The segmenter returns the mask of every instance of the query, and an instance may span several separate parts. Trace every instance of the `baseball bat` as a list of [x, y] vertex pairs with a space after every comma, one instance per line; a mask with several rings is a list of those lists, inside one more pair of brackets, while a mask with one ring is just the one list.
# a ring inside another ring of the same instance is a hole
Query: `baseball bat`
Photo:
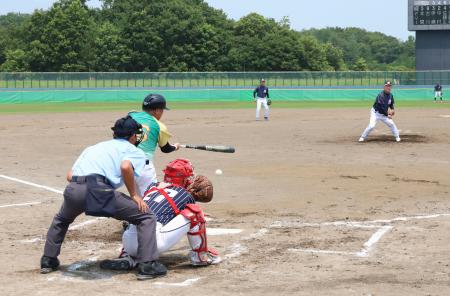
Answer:
[[193, 149], [209, 151], [215, 152], [226, 153], [235, 153], [235, 148], [231, 146], [211, 145], [196, 145], [182, 144], [184, 145], [179, 145], [183, 148]]

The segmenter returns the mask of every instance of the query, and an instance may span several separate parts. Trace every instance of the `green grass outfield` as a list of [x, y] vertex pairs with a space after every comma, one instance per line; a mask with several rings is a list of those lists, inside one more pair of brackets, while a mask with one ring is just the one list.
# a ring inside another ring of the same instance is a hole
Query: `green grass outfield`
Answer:
[[[120, 111], [140, 110], [141, 106], [141, 102], [137, 101], [136, 102], [116, 103], [57, 103], [29, 104], [0, 104], [0, 114], [35, 113], [53, 113], [76, 112]], [[299, 109], [331, 109], [354, 108], [370, 108], [373, 103], [366, 101], [301, 101], [297, 102], [287, 101], [275, 101], [272, 108]], [[169, 104], [169, 107], [174, 110], [193, 110], [222, 109], [244, 109], [255, 108], [254, 104], [250, 102], [174, 102]], [[431, 101], [410, 101], [404, 100], [397, 102], [397, 108], [450, 108], [450, 102], [438, 103]]]

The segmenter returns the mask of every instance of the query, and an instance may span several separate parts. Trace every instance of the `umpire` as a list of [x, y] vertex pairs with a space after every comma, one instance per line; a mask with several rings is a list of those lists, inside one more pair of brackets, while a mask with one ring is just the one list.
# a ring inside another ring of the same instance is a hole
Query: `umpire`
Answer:
[[[135, 176], [139, 176], [146, 163], [146, 157], [142, 150], [136, 148], [142, 137], [142, 126], [129, 116], [116, 121], [115, 125], [112, 129], [114, 139], [99, 143], [84, 150], [68, 173], [67, 178], [69, 182], [64, 192], [64, 200], [59, 212], [54, 218], [48, 232], [43, 255], [41, 259], [41, 273], [49, 273], [58, 269], [59, 265], [58, 256], [68, 228], [75, 218], [84, 212], [88, 215], [95, 216], [112, 217], [118, 220], [124, 220], [137, 226], [138, 236], [138, 279], [142, 280], [166, 275], [167, 271], [166, 267], [157, 261], [158, 256], [155, 233], [156, 229], [156, 219], [153, 213], [149, 212], [149, 208], [136, 191]], [[120, 187], [124, 182], [131, 197], [115, 190]]]

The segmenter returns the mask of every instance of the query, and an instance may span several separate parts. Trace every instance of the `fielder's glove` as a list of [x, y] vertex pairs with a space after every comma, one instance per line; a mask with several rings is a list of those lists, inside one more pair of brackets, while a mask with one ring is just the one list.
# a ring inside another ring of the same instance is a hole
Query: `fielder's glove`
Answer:
[[272, 103], [271, 99], [268, 99], [267, 101], [267, 105], [270, 105], [268, 106], [272, 105]]

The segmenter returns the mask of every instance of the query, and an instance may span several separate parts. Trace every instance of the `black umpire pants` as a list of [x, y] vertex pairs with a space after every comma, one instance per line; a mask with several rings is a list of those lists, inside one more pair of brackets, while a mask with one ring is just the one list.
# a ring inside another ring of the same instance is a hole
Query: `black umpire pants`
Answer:
[[[156, 219], [154, 214], [150, 212], [144, 213], [140, 212], [136, 203], [123, 193], [115, 191], [112, 186], [108, 184], [100, 177], [95, 180], [99, 186], [104, 188], [106, 186], [114, 190], [114, 203], [115, 211], [113, 218], [126, 221], [137, 226], [138, 244], [138, 253], [137, 262], [141, 263], [156, 260], [158, 257], [155, 233], [156, 233]], [[44, 251], [45, 256], [56, 258], [60, 253], [61, 247], [70, 224], [74, 221], [76, 217], [86, 211], [86, 201], [88, 186], [85, 179], [79, 177], [79, 180], [73, 181], [67, 186], [64, 192], [64, 201], [58, 213], [54, 218], [52, 223], [48, 231]]]

